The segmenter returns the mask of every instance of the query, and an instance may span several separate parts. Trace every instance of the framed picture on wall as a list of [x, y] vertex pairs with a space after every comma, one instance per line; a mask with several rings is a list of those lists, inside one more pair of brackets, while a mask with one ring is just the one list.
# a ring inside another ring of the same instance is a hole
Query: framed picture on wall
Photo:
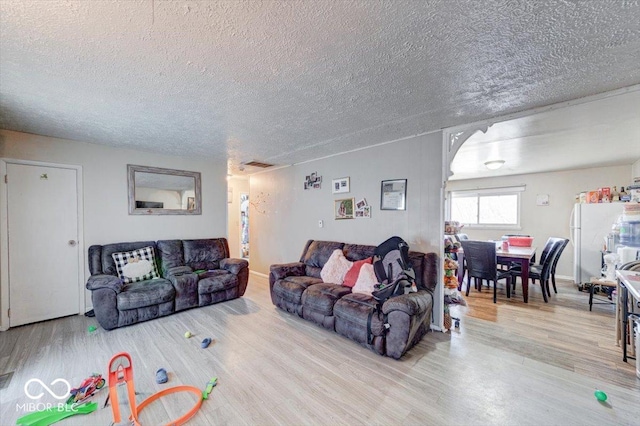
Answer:
[[385, 180], [381, 182], [381, 202], [380, 206], [381, 210], [406, 210], [406, 199], [407, 179], [398, 179], [396, 180]]
[[334, 200], [334, 217], [336, 220], [341, 219], [354, 219], [354, 205], [355, 203], [354, 198], [349, 198], [347, 199], [340, 199]]

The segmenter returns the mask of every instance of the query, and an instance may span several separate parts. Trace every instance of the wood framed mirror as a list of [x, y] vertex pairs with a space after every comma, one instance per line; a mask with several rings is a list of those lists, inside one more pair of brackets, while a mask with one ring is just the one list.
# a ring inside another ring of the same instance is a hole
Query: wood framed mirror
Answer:
[[201, 174], [197, 172], [133, 165], [127, 165], [128, 179], [128, 203], [130, 215], [201, 215]]

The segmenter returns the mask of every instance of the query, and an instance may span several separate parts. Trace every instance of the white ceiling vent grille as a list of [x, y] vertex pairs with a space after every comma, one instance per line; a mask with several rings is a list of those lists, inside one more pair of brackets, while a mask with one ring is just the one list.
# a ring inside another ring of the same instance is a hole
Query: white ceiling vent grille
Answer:
[[243, 165], [248, 166], [256, 167], [261, 168], [266, 168], [274, 166], [271, 164], [263, 162], [253, 160], [253, 161], [242, 163]]

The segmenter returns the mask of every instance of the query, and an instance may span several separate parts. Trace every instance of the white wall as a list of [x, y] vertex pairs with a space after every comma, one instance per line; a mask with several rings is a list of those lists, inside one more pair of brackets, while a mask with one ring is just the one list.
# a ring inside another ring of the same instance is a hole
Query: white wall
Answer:
[[635, 178], [639, 178], [640, 180], [640, 159], [634, 163], [631, 168], [631, 181], [633, 182], [634, 177]]
[[[83, 244], [85, 257], [89, 246], [93, 244], [103, 244], [127, 241], [188, 238], [226, 237], [227, 215], [226, 162], [215, 163], [197, 158], [174, 157], [124, 149], [118, 149], [82, 142], [58, 139], [0, 129], [0, 158], [29, 160], [82, 166], [84, 189], [84, 239]], [[160, 167], [200, 172], [202, 180], [202, 215], [141, 216], [128, 214], [127, 164]], [[90, 298], [87, 291], [87, 306], [90, 306]], [[85, 281], [88, 276], [88, 265], [85, 271]]]
[[[298, 261], [307, 240], [312, 239], [376, 245], [394, 235], [398, 235], [408, 242], [412, 250], [427, 252], [433, 251], [438, 252], [441, 242], [440, 228], [442, 173], [442, 133], [438, 132], [272, 171], [253, 175], [250, 179], [251, 198], [252, 204], [250, 211], [251, 247], [251, 269], [268, 275], [270, 264]], [[382, 180], [407, 178], [407, 211], [380, 211], [380, 193]], [[372, 207], [372, 219], [334, 220], [334, 199], [351, 198], [358, 200], [364, 197]], [[331, 179], [350, 177], [350, 192], [345, 194], [331, 194]], [[323, 178], [321, 189], [303, 190], [304, 177], [314, 172]], [[440, 324], [441, 308], [439, 291], [436, 295], [436, 324]], [[318, 227], [318, 220], [324, 221], [324, 227]]]
[[[244, 176], [240, 177], [230, 177], [228, 180], [228, 187], [231, 192], [231, 203], [228, 203], [228, 238], [231, 257], [241, 258], [240, 242], [241, 234], [240, 211], [240, 197], [242, 193], [249, 194], [250, 190], [249, 185], [249, 178]], [[252, 270], [254, 265], [250, 265]]]
[[[516, 233], [529, 234], [535, 238], [534, 244], [540, 251], [549, 236], [569, 238], [569, 221], [576, 194], [585, 191], [594, 190], [601, 187], [626, 186], [630, 180], [631, 166], [614, 166], [557, 172], [454, 181], [447, 182], [447, 191], [518, 185], [527, 185], [521, 197], [521, 231], [499, 229], [483, 230], [467, 228], [462, 229], [473, 239], [499, 239], [503, 233]], [[573, 277], [573, 245], [569, 244], [561, 256], [557, 268], [557, 275], [569, 278]], [[549, 206], [536, 206], [536, 194], [549, 194]]]

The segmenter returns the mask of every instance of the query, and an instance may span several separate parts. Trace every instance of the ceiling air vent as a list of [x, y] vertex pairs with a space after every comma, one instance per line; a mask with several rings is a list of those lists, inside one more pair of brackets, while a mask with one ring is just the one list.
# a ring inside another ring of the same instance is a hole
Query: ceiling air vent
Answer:
[[266, 168], [271, 167], [274, 165], [272, 164], [266, 163], [253, 160], [255, 161], [253, 161], [242, 163], [243, 165], [248, 166], [256, 167], [261, 168]]

